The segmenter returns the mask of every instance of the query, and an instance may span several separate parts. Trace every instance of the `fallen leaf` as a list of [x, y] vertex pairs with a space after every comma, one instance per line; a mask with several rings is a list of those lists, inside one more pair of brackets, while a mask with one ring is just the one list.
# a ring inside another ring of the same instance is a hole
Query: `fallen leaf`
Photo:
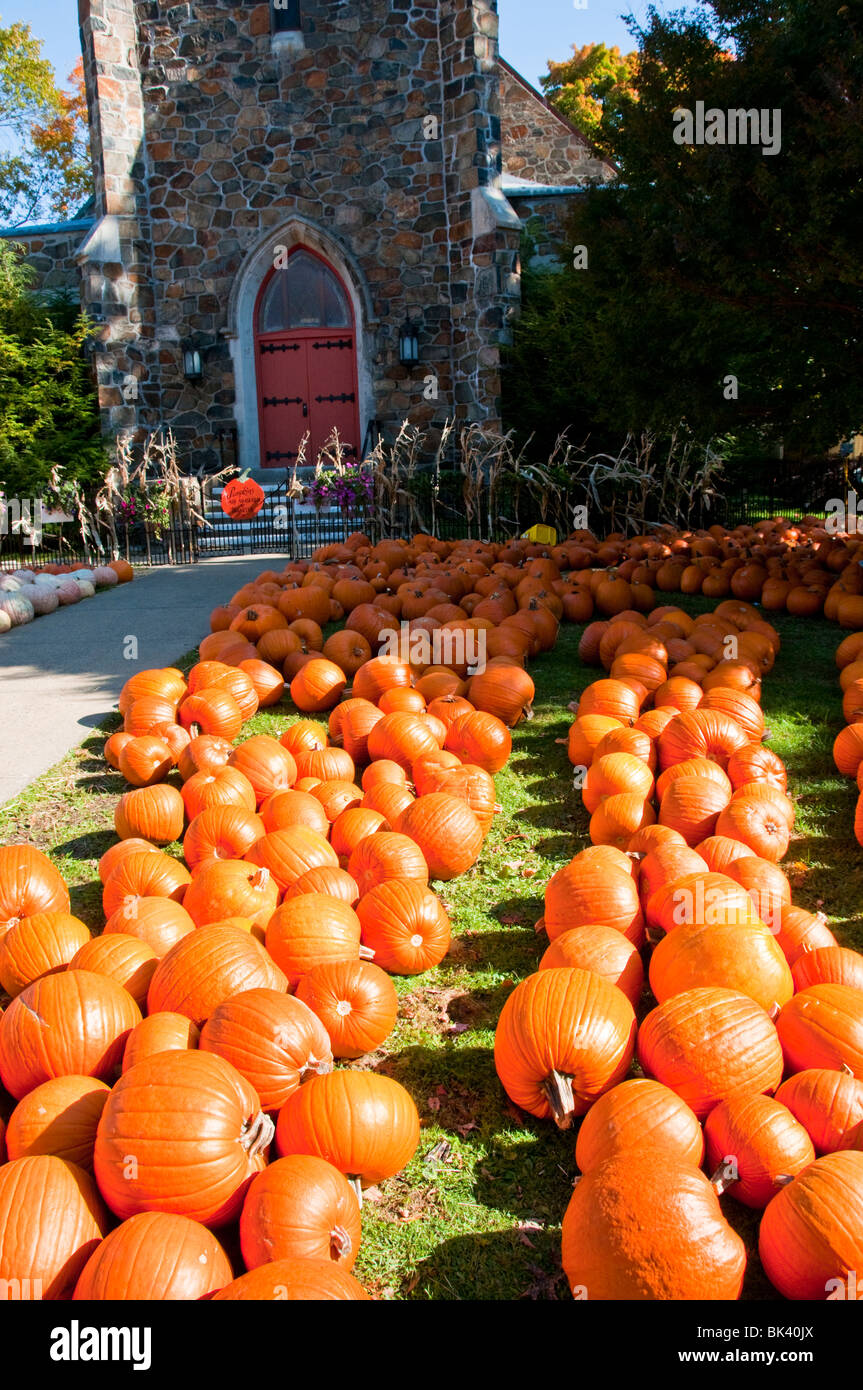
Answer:
[[440, 1099], [436, 1096], [428, 1097], [427, 1106], [429, 1110], [436, 1112], [440, 1110]]

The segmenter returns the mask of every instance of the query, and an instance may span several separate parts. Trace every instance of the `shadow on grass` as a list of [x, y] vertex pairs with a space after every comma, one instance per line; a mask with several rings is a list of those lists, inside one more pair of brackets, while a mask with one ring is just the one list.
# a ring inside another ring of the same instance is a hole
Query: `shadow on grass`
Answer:
[[60, 855], [71, 857], [81, 860], [99, 859], [118, 839], [113, 827], [109, 829], [91, 831], [61, 842], [56, 847], [55, 852]]
[[70, 912], [82, 921], [95, 933], [101, 932], [105, 920], [102, 902], [102, 885], [98, 879], [86, 883], [70, 886]]
[[543, 913], [544, 907], [543, 893], [534, 893], [530, 895], [526, 893], [522, 896], [502, 899], [492, 908], [492, 915], [504, 925], [522, 925], [533, 929], [533, 925]]
[[571, 834], [574, 818], [570, 808], [557, 802], [551, 802], [527, 806], [513, 813], [511, 818], [514, 824], [524, 823], [542, 830], [554, 830]]
[[86, 776], [77, 778], [75, 786], [77, 791], [99, 795], [104, 794], [120, 797], [124, 792], [130, 789], [119, 773], [114, 772], [103, 763], [101, 775]]
[[[446, 1048], [430, 1048], [416, 1043], [379, 1060], [374, 1069], [399, 1081], [412, 1096], [421, 1114], [434, 1115], [435, 1123], [445, 1128], [467, 1124], [475, 1117], [470, 1111], [478, 1107], [486, 1119], [502, 1120], [496, 1094], [499, 1086], [494, 1068], [493, 1054], [491, 1048], [462, 1046]], [[448, 1102], [430, 1110], [426, 1100], [440, 1085], [445, 1087]]]
[[441, 1242], [431, 1254], [418, 1262], [414, 1271], [405, 1281], [403, 1297], [412, 1301], [444, 1300], [449, 1301], [568, 1300], [570, 1296], [560, 1262], [560, 1236], [558, 1231], [512, 1230], [462, 1235]]
[[527, 971], [535, 969], [540, 956], [543, 938], [539, 937], [531, 926], [513, 926], [500, 931], [465, 932], [455, 937], [447, 960], [472, 973], [487, 973], [491, 968], [502, 973], [511, 972], [518, 976]]

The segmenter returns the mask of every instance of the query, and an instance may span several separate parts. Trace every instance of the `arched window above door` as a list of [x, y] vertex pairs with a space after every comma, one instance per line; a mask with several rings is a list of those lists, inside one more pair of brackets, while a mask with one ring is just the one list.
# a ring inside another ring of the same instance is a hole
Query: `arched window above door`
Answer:
[[346, 328], [351, 326], [351, 312], [347, 297], [336, 275], [317, 257], [304, 250], [298, 250], [291, 255], [286, 268], [275, 271], [261, 301], [257, 328], [260, 333], [283, 332], [306, 328]]

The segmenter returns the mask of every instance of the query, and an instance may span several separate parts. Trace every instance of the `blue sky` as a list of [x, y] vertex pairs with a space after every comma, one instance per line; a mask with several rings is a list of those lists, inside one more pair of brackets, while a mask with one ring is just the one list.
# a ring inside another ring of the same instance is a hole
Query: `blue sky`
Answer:
[[[534, 85], [545, 71], [547, 58], [561, 60], [568, 56], [573, 45], [595, 42], [615, 43], [626, 49], [633, 47], [620, 16], [631, 10], [642, 20], [647, 10], [646, 0], [586, 0], [586, 8], [577, 8], [573, 0], [499, 0], [502, 55]], [[62, 84], [79, 57], [77, 4], [72, 0], [13, 0], [0, 0], [0, 21], [4, 26], [18, 20], [28, 23], [36, 36], [43, 40], [43, 53], [52, 63]], [[658, 9], [665, 9], [666, 5], [658, 0]], [[680, 4], [672, 3], [667, 8], [678, 8]]]

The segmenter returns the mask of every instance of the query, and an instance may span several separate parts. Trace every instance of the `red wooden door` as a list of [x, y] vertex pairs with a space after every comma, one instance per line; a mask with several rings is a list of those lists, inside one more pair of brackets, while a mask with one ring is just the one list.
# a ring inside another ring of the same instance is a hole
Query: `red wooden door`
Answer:
[[356, 337], [350, 300], [338, 276], [321, 258], [303, 247], [292, 252], [286, 268], [273, 271], [260, 292], [256, 313], [256, 345], [261, 452], [263, 467], [291, 467], [297, 458], [302, 438], [308, 434], [304, 462], [314, 466], [318, 453], [337, 429], [345, 453], [356, 458], [360, 449], [357, 391]]

